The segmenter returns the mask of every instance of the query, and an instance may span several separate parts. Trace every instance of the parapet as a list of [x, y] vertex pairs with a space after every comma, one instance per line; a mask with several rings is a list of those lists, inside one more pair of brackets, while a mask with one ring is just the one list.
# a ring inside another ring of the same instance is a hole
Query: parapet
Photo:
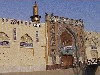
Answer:
[[52, 14], [48, 14], [46, 13], [45, 17], [46, 21], [50, 21], [54, 23], [56, 22], [69, 25], [79, 26], [84, 27], [83, 22], [84, 21], [80, 19], [78, 20], [67, 18], [55, 16]]
[[0, 17], [0, 22], [2, 22], [2, 24], [7, 23], [11, 25], [23, 25], [36, 27], [41, 27], [43, 23], [38, 23], [30, 21], [26, 21], [13, 19], [1, 18]]

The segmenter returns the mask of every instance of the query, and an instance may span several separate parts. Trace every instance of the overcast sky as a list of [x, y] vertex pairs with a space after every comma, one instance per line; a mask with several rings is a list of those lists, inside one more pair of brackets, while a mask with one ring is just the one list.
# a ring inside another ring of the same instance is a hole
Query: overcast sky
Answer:
[[39, 8], [39, 13], [42, 17], [42, 20], [41, 20], [43, 23], [45, 16], [45, 12], [50, 13], [54, 13], [54, 15], [60, 16], [76, 19], [83, 19], [85, 27], [85, 29], [90, 30], [96, 31], [100, 32], [100, 1], [98, 0], [99, 1], [94, 0], [96, 1], [92, 0], [87, 1], [85, 0], [86, 1], [82, 0], [68, 0], [70, 1], [66, 0], [0, 0], [0, 17], [9, 18], [17, 19], [21, 20], [25, 20], [29, 21], [30, 20], [30, 16], [33, 15], [32, 8], [33, 5], [35, 1], [37, 1]]

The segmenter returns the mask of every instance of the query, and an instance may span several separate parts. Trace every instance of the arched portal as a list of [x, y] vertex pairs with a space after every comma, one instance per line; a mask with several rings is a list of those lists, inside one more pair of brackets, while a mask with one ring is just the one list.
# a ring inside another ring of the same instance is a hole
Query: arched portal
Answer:
[[77, 51], [75, 51], [76, 49], [76, 38], [75, 33], [70, 30], [67, 30], [67, 29], [61, 33], [60, 37], [60, 41], [61, 49], [60, 47], [61, 51], [60, 49], [62, 55], [61, 56], [61, 63], [62, 61], [61, 65], [65, 68], [68, 68], [73, 66], [74, 59], [73, 54], [73, 53]]
[[61, 33], [60, 38], [61, 51], [62, 54], [65, 55], [72, 55], [75, 45], [74, 47], [75, 44], [74, 41], [75, 41], [73, 35], [71, 33], [66, 30], [65, 31]]

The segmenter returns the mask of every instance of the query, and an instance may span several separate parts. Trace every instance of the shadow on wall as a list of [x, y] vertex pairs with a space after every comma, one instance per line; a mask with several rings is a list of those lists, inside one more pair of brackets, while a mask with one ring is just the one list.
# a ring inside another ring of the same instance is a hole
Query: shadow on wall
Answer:
[[85, 71], [84, 71], [82, 75], [95, 75], [95, 73], [98, 67], [98, 65], [90, 65], [92, 66], [87, 66]]

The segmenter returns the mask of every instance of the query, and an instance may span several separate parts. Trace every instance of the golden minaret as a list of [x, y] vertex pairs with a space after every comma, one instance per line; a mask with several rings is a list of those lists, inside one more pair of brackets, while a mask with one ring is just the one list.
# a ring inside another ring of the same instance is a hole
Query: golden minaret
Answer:
[[36, 2], [35, 3], [33, 6], [33, 16], [30, 17], [32, 22], [36, 22], [39, 23], [40, 21], [41, 16], [38, 15], [38, 6]]

